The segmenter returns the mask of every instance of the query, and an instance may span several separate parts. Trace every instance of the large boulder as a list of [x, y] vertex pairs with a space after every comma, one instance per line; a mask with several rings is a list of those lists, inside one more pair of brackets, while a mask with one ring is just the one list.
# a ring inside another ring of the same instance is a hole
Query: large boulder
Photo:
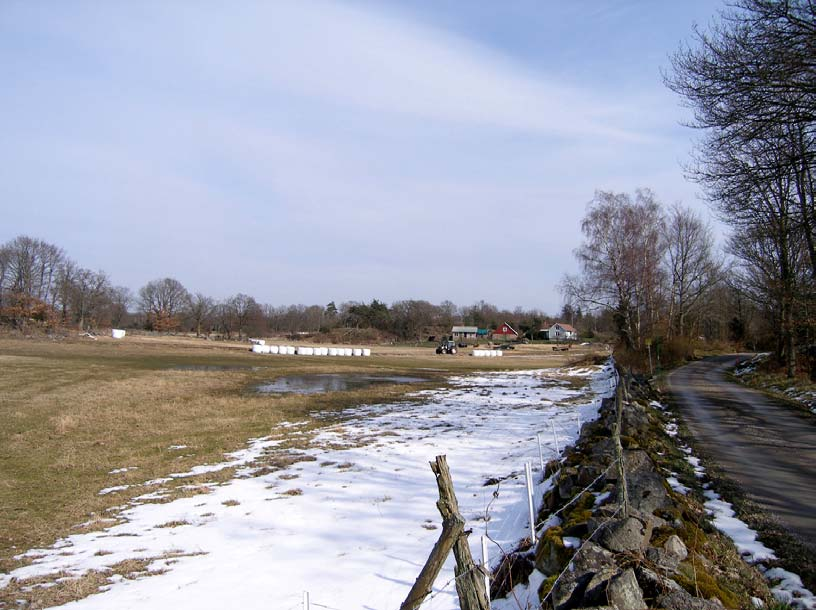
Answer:
[[587, 586], [595, 574], [607, 571], [617, 572], [613, 554], [601, 547], [591, 542], [587, 542], [580, 553], [572, 560], [570, 569], [565, 572], [553, 588], [551, 594], [553, 605], [556, 610], [564, 610], [577, 606], [583, 599]]
[[644, 432], [648, 429], [650, 422], [648, 412], [645, 407], [637, 403], [631, 403], [624, 406], [621, 424], [621, 436], [635, 437]]
[[641, 564], [637, 569], [638, 582], [647, 596], [653, 599], [659, 595], [674, 592], [684, 592], [683, 587], [673, 580], [659, 574]]
[[627, 477], [627, 490], [630, 507], [643, 513], [651, 514], [656, 510], [671, 507], [671, 501], [666, 487], [665, 480], [661, 475], [654, 472], [640, 472]]
[[723, 610], [723, 606], [719, 601], [696, 598], [692, 596], [684, 590], [679, 591], [675, 590], [661, 594], [656, 598], [657, 606], [669, 610]]
[[629, 552], [637, 552], [645, 550], [651, 537], [652, 529], [651, 524], [645, 524], [634, 516], [621, 519], [616, 519], [606, 524], [600, 531], [599, 538], [601, 545], [607, 549], [616, 553]]
[[664, 543], [663, 548], [666, 552], [675, 557], [680, 561], [684, 561], [688, 556], [688, 551], [686, 546], [680, 538], [676, 535], [671, 535]]
[[680, 559], [676, 555], [672, 554], [661, 548], [650, 547], [646, 551], [646, 558], [663, 573], [673, 574], [677, 572], [680, 563]]
[[609, 603], [621, 610], [647, 610], [647, 605], [644, 600], [642, 591], [639, 585], [634, 572], [631, 568], [626, 570], [621, 574], [612, 579], [607, 589], [607, 595]]
[[655, 472], [656, 468], [653, 461], [646, 451], [638, 449], [636, 450], [623, 450], [623, 457], [624, 465], [627, 476], [631, 476], [647, 472]]
[[614, 567], [611, 566], [603, 568], [594, 574], [587, 584], [582, 602], [584, 605], [589, 604], [608, 604], [607, 590], [612, 579], [621, 573], [620, 569], [616, 566]]

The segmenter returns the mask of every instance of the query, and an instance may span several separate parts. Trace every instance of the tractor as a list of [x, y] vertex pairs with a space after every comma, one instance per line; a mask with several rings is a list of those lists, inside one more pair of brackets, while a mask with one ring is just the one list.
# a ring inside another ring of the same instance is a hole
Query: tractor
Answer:
[[451, 340], [443, 340], [436, 349], [436, 354], [456, 354], [457, 350], [456, 343]]

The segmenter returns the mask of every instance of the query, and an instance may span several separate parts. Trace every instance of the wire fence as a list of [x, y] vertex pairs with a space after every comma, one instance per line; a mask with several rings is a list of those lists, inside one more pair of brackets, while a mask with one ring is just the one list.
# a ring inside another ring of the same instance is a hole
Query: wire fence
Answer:
[[[618, 470], [618, 487], [622, 488], [618, 508], [598, 525], [585, 539], [567, 564], [554, 580], [549, 591], [541, 600], [537, 608], [543, 610], [552, 600], [553, 593], [564, 575], [569, 572], [574, 562], [601, 529], [621, 513], [628, 514], [628, 504], [626, 496], [626, 479], [620, 447], [620, 431], [622, 407], [628, 400], [628, 392], [624, 378], [616, 366], [613, 376], [610, 380], [610, 388], [615, 390], [615, 413], [616, 419], [613, 431], [613, 439], [617, 448], [615, 459], [602, 470], [592, 481], [577, 491], [559, 508], [541, 519], [536, 519], [536, 507], [532, 497], [533, 485], [530, 474], [530, 462], [525, 463], [529, 504], [529, 514], [531, 534], [531, 546], [535, 546], [538, 532], [546, 525], [577, 503], [586, 493], [590, 493], [610, 472], [613, 468]], [[475, 563], [470, 569], [452, 577], [425, 597], [420, 606], [424, 606], [447, 591], [459, 580], [478, 572], [485, 577], [485, 586], [489, 604], [491, 572], [486, 543], [488, 541], [499, 550], [499, 558], [495, 565], [500, 565], [510, 559], [514, 552], [508, 552], [503, 545], [492, 537], [486, 527], [482, 541], [482, 563]], [[324, 610], [348, 610], [312, 601], [309, 592], [303, 591], [303, 601], [285, 610], [290, 610], [318, 608]], [[552, 434], [556, 457], [561, 455], [558, 431], [570, 430], [573, 426], [551, 421], [549, 427]], [[501, 481], [499, 481], [484, 512], [484, 519], [486, 524], [490, 522], [490, 510], [500, 494]], [[542, 435], [547, 433], [543, 432], [536, 433], [542, 479], [546, 468], [543, 457]], [[580, 413], [576, 413], [573, 420], [577, 425], [577, 434], [580, 434], [583, 423]], [[520, 610], [527, 610], [516, 597], [516, 604]], [[511, 582], [511, 594], [515, 595]]]

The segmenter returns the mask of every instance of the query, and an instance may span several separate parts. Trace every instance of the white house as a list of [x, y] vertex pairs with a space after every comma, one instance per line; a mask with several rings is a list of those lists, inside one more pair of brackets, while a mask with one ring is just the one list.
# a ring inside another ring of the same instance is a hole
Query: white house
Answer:
[[554, 340], [558, 341], [563, 340], [578, 340], [578, 333], [576, 329], [570, 325], [565, 323], [555, 323], [548, 329], [548, 337], [550, 341]]

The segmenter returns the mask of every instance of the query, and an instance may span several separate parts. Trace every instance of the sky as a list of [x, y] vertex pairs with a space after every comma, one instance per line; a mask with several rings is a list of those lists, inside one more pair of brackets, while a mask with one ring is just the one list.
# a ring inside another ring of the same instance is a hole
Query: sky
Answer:
[[669, 55], [691, 36], [693, 23], [705, 26], [723, 5], [716, 0], [683, 2], [522, 0], [512, 3], [418, 0], [399, 2], [364, 0], [76, 2], [5, 0], [0, 4], [0, 210], [0, 244], [24, 233], [58, 245], [82, 266], [107, 272], [114, 283], [136, 290], [152, 279], [174, 276], [189, 289], [221, 299], [242, 291], [269, 305], [414, 299], [467, 305], [483, 299], [500, 307], [559, 311], [563, 301], [557, 287], [564, 274], [578, 271], [572, 252], [581, 243], [580, 222], [596, 189], [626, 192], [649, 186], [666, 205], [680, 201], [710, 216], [697, 187], [682, 175], [696, 134], [682, 124], [689, 112], [663, 84], [661, 70], [669, 69]]

